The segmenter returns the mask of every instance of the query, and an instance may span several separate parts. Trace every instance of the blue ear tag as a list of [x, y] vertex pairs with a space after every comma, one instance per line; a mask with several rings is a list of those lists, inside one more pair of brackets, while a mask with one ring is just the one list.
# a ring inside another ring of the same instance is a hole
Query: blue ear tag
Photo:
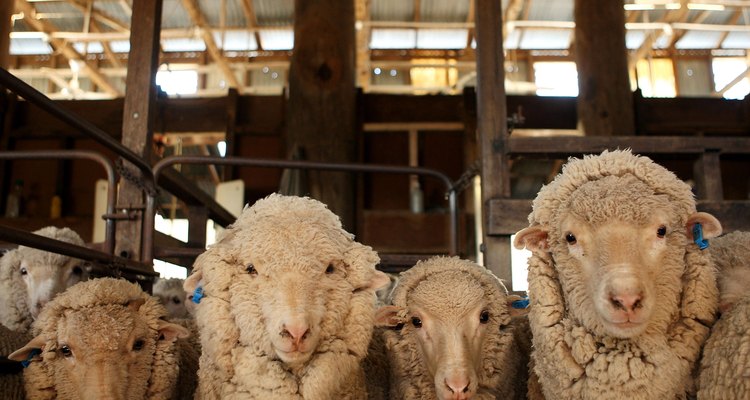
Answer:
[[31, 363], [34, 357], [40, 354], [41, 354], [41, 349], [35, 349], [32, 349], [29, 355], [26, 360], [21, 361], [21, 364], [23, 368], [27, 368]]
[[694, 238], [694, 241], [698, 246], [701, 251], [709, 247], [708, 240], [703, 238], [703, 234], [702, 227], [700, 223], [695, 223], [692, 230]]
[[192, 298], [192, 301], [197, 304], [199, 304], [201, 300], [204, 296], [204, 292], [202, 287], [198, 285], [194, 291]]
[[524, 309], [528, 307], [529, 305], [529, 298], [527, 297], [520, 300], [513, 301], [511, 304], [512, 308], [519, 309]]

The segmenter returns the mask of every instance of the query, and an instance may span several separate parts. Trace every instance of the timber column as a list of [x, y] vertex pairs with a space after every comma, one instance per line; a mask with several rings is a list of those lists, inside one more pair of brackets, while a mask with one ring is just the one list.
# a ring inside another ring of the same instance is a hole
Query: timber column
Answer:
[[489, 200], [497, 198], [510, 198], [510, 184], [508, 158], [504, 148], [505, 140], [508, 138], [504, 67], [501, 2], [494, 0], [475, 0], [476, 17], [477, 91], [477, 132], [481, 158], [481, 182], [483, 217], [483, 237], [484, 265], [505, 282], [511, 282], [511, 262], [509, 237], [487, 235], [489, 225]]
[[[354, 2], [338, 0], [295, 0], [294, 46], [289, 75], [289, 98], [286, 113], [286, 136], [287, 154], [291, 155], [296, 146], [302, 147], [307, 160], [327, 162], [352, 162], [356, 160], [355, 107], [356, 98], [355, 79], [355, 47]], [[354, 232], [354, 177], [350, 173], [309, 171], [311, 196], [325, 203], [341, 219], [345, 229]]]
[[16, 3], [12, 0], [0, 1], [0, 68], [9, 69], [10, 59], [10, 45], [11, 19], [14, 9]]
[[[128, 60], [122, 134], [122, 143], [139, 155], [150, 165], [152, 152], [152, 127], [156, 96], [155, 78], [158, 65], [162, 0], [134, 0], [131, 22], [130, 50]], [[126, 208], [136, 212], [137, 219], [118, 221], [116, 235], [116, 254], [138, 260], [142, 251], [142, 224], [144, 209], [138, 209], [146, 204], [142, 188], [131, 181], [120, 177], [117, 202], [118, 212]], [[140, 172], [131, 164], [124, 161], [125, 168], [140, 177]]]
[[578, 74], [579, 95], [578, 100], [578, 122], [585, 135], [596, 136], [635, 135], [634, 121], [633, 98], [629, 82], [627, 51], [625, 43], [625, 17], [623, 1], [575, 0], [575, 56]]

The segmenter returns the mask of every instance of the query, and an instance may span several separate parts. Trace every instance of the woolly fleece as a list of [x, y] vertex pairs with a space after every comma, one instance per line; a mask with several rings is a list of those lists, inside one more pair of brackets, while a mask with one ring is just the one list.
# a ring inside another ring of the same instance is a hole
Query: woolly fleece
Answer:
[[[25, 398], [23, 379], [23, 374], [18, 364], [19, 371], [14, 373], [7, 371], [0, 373], [0, 393], [3, 400], [21, 400]], [[27, 343], [31, 338], [30, 333], [15, 332], [10, 330], [0, 324], [0, 357], [5, 358], [14, 351]], [[11, 361], [3, 360], [3, 363]]]
[[[402, 309], [397, 322], [403, 325], [401, 329], [383, 330], [390, 367], [390, 399], [437, 399], [434, 379], [426, 367], [420, 347], [415, 338], [415, 329], [410, 322], [409, 306], [413, 295], [428, 281], [435, 291], [424, 295], [434, 297], [436, 309], [430, 311], [439, 314], [443, 308], [446, 314], [453, 314], [467, 305], [461, 302], [470, 297], [466, 292], [481, 287], [483, 293], [479, 295], [486, 300], [490, 317], [487, 333], [482, 345], [483, 353], [480, 363], [478, 388], [474, 399], [524, 399], [525, 393], [529, 349], [528, 326], [525, 317], [512, 318], [508, 305], [509, 299], [506, 288], [490, 271], [472, 262], [455, 257], [436, 257], [419, 262], [413, 267], [401, 273], [398, 283], [394, 289], [392, 299], [393, 305]], [[473, 282], [469, 287], [467, 282]]]
[[[23, 260], [27, 260], [30, 266], [37, 265], [54, 265], [63, 266], [69, 261], [70, 257], [33, 248], [25, 246], [21, 246], [7, 252], [0, 259], [0, 323], [6, 327], [14, 331], [24, 332], [28, 331], [33, 321], [27, 302], [27, 291], [20, 272], [20, 265]], [[84, 242], [76, 232], [68, 228], [58, 228], [50, 226], [38, 230], [32, 233], [84, 247]]]
[[711, 334], [704, 347], [698, 384], [698, 399], [750, 399], [750, 264], [747, 259], [750, 254], [750, 232], [733, 232], [711, 241], [711, 254], [719, 270], [719, 279], [721, 295], [721, 301], [724, 311], [712, 329]]
[[[363, 399], [367, 397], [361, 362], [366, 355], [372, 332], [376, 290], [387, 283], [387, 277], [373, 268], [379, 261], [377, 254], [370, 248], [354, 241], [352, 235], [343, 230], [339, 219], [323, 204], [313, 199], [273, 194], [246, 208], [235, 223], [227, 229], [219, 240], [195, 261], [193, 273], [186, 281], [185, 289], [190, 294], [200, 282], [205, 295], [196, 308], [195, 316], [200, 332], [203, 353], [200, 360], [198, 399]], [[295, 276], [297, 284], [289, 295], [310, 298], [315, 309], [323, 314], [319, 325], [320, 333], [318, 345], [303, 367], [292, 369], [277, 356], [264, 315], [264, 307], [275, 307], [275, 296], [285, 291], [275, 278], [282, 276]], [[335, 267], [330, 274], [325, 273], [327, 265]]]
[[[533, 335], [533, 353], [534, 369], [547, 399], [657, 399], [684, 398], [694, 391], [693, 373], [701, 348], [715, 319], [718, 298], [713, 265], [708, 255], [689, 240], [684, 229], [690, 216], [696, 212], [694, 198], [690, 187], [669, 171], [645, 157], [636, 156], [627, 150], [607, 152], [569, 161], [554, 181], [542, 188], [533, 203], [533, 210], [529, 217], [530, 226], [543, 226], [548, 232], [547, 252], [535, 251], [529, 262], [529, 293], [531, 301], [529, 318]], [[568, 253], [565, 233], [560, 231], [561, 222], [569, 212], [569, 201], [580, 188], [590, 182], [604, 180], [611, 183], [600, 185], [618, 193], [617, 200], [590, 201], [590, 214], [583, 216], [592, 224], [618, 218], [630, 221], [637, 221], [652, 210], [638, 208], [645, 203], [667, 207], [671, 215], [674, 232], [668, 236], [668, 258], [663, 266], [664, 273], [682, 278], [655, 281], [657, 299], [650, 325], [644, 333], [630, 339], [620, 339], [603, 334], [590, 315], [580, 312], [586, 300], [581, 273]]]
[[[75, 328], [79, 343], [85, 343], [86, 351], [93, 350], [102, 356], [101, 369], [109, 364], [125, 363], [129, 356], [116, 346], [138, 326], [146, 325], [149, 335], [145, 337], [142, 352], [147, 352], [149, 364], [129, 368], [130, 374], [121, 384], [128, 386], [123, 392], [127, 399], [142, 400], [182, 399], [185, 393], [192, 393], [195, 387], [197, 364], [190, 365], [182, 360], [198, 359], [193, 349], [182, 346], [173, 337], [164, 339], [160, 330], [167, 312], [157, 299], [142, 291], [137, 284], [111, 278], [100, 278], [76, 284], [58, 296], [44, 308], [33, 326], [33, 331], [43, 344], [42, 355], [36, 356], [24, 373], [25, 386], [28, 398], [37, 400], [66, 399], [79, 399], [78, 389], [69, 377], [65, 367], [55, 360], [63, 356], [58, 352], [58, 336], [65, 333], [60, 330], [65, 320], [84, 324]], [[180, 382], [177, 374], [181, 373], [190, 378]], [[134, 302], [141, 305], [135, 310], [131, 307]], [[123, 320], [134, 321], [121, 326]]]

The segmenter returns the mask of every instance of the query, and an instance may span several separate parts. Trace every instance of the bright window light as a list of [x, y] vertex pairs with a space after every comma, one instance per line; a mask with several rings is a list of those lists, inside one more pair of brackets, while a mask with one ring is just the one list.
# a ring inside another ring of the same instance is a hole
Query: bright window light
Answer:
[[159, 260], [154, 260], [154, 270], [159, 273], [161, 278], [167, 279], [172, 278], [176, 278], [185, 279], [187, 276], [187, 269], [181, 266]]
[[[525, 249], [520, 251], [511, 245], [511, 256], [512, 278], [512, 291], [528, 291], [528, 285], [527, 278], [528, 272], [528, 258], [532, 255], [531, 251]], [[516, 235], [511, 235], [510, 242], [513, 243]]]
[[537, 88], [536, 95], [543, 96], [559, 96], [574, 97], [578, 96], [578, 80], [576, 66], [574, 62], [534, 62], [535, 81]]
[[180, 95], [193, 94], [197, 93], [198, 85], [198, 75], [197, 71], [185, 70], [177, 71], [161, 70], [157, 72], [156, 79], [156, 84], [169, 95]]
[[[712, 67], [714, 76], [715, 90], [720, 91], [728, 84], [734, 80], [740, 74], [747, 70], [749, 66], [747, 62], [744, 58], [727, 58], [714, 58], [712, 62]], [[742, 99], [750, 93], [750, 78], [746, 77], [724, 93], [724, 98], [729, 99]]]
[[226, 153], [226, 142], [224, 141], [219, 141], [217, 144], [217, 149], [221, 157], [225, 157]]
[[674, 72], [674, 67], [671, 59], [661, 58], [655, 58], [648, 60], [641, 60], [636, 64], [636, 68], [638, 79], [638, 85], [644, 97], [676, 97], [676, 84]]

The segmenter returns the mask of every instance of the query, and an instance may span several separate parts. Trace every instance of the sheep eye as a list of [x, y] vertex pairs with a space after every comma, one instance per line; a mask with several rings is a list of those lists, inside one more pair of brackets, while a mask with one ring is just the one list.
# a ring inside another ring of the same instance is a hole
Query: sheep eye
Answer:
[[667, 232], [667, 228], [663, 225], [659, 227], [657, 231], [657, 236], [660, 238], [664, 238]]
[[143, 339], [137, 339], [133, 344], [132, 350], [135, 351], [139, 351], [143, 348], [145, 343]]
[[485, 310], [481, 312], [480, 317], [480, 323], [485, 324], [489, 322], [489, 312]]
[[26, 268], [24, 267], [23, 266], [20, 270], [21, 275], [27, 275], [28, 272]]
[[75, 275], [82, 275], [83, 271], [81, 267], [80, 266], [76, 266], [72, 269], [72, 273]]
[[577, 240], [575, 236], [571, 233], [569, 232], [565, 234], [565, 240], [566, 240], [568, 244], [572, 245], [576, 244]]
[[246, 270], [249, 274], [253, 275], [257, 275], [258, 273], [256, 269], [253, 264], [248, 264], [246, 268]]
[[72, 357], [72, 350], [67, 345], [63, 345], [60, 347], [60, 351], [63, 356], [67, 358]]
[[420, 318], [416, 317], [412, 317], [412, 319], [411, 321], [413, 326], [417, 328], [421, 328], [422, 326], [422, 322]]
[[181, 300], [179, 298], [175, 297], [173, 297], [172, 301], [176, 304], [180, 304], [181, 302]]
[[326, 269], [325, 272], [327, 274], [331, 274], [335, 272], [335, 268], [334, 268], [333, 264], [329, 264]]

